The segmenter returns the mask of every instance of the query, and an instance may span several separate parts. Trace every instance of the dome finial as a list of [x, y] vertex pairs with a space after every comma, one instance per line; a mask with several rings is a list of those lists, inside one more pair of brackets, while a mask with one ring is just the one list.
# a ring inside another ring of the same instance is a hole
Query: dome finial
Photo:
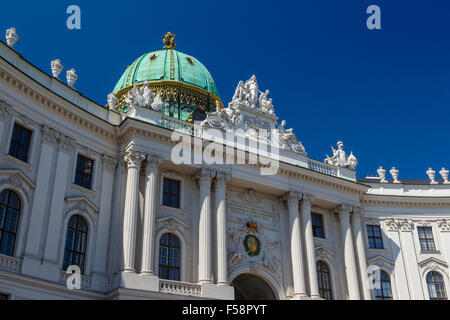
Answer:
[[170, 33], [172, 32], [167, 32], [169, 33], [166, 33], [164, 40], [163, 38], [163, 42], [164, 44], [166, 49], [174, 49], [176, 45], [175, 40], [174, 42], [175, 36], [175, 34]]

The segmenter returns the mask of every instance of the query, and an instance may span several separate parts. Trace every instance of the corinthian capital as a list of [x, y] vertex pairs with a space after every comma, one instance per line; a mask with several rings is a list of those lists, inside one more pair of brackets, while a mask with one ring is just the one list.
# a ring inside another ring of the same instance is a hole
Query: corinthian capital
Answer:
[[296, 191], [291, 190], [286, 194], [283, 196], [283, 200], [287, 202], [288, 207], [294, 206], [298, 206], [298, 203], [300, 199], [300, 194]]
[[149, 154], [147, 157], [146, 166], [146, 172], [148, 173], [157, 171], [159, 166], [163, 161], [162, 157], [161, 157], [157, 155], [153, 155]]
[[341, 204], [336, 210], [340, 218], [340, 219], [344, 219], [348, 220], [350, 217], [350, 213], [352, 209], [352, 206], [348, 204]]
[[43, 125], [41, 130], [42, 134], [43, 142], [50, 145], [55, 144], [58, 142], [60, 135], [57, 131], [45, 125]]
[[218, 188], [225, 188], [227, 182], [230, 181], [230, 175], [225, 173], [219, 172], [217, 172], [215, 180], [215, 187]]
[[118, 160], [113, 157], [107, 155], [103, 155], [103, 163], [104, 169], [109, 171], [112, 172], [114, 171], [118, 164]]
[[11, 108], [12, 110], [12, 106], [8, 105], [5, 101], [1, 100], [0, 101], [0, 120], [3, 121], [9, 119], [10, 113]]
[[145, 154], [141, 152], [135, 150], [131, 150], [127, 152], [124, 157], [124, 160], [127, 164], [128, 168], [140, 168], [140, 166], [143, 160], [145, 160]]
[[314, 201], [314, 196], [309, 194], [303, 194], [302, 197], [302, 203], [303, 205], [307, 205], [311, 206], [313, 199]]
[[73, 139], [62, 134], [59, 137], [60, 146], [60, 150], [64, 152], [68, 153], [72, 152], [73, 149], [75, 144]]
[[198, 181], [200, 185], [204, 184], [209, 185], [211, 185], [212, 178], [216, 175], [216, 172], [205, 168], [202, 168], [201, 170], [195, 177]]

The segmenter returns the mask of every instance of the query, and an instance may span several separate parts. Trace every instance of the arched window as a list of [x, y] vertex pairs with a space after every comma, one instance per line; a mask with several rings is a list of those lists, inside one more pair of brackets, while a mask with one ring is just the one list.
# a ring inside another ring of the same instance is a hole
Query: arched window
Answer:
[[63, 263], [63, 270], [67, 270], [67, 266], [76, 265], [80, 267], [81, 273], [83, 273], [84, 269], [86, 251], [87, 245], [88, 227], [86, 221], [82, 217], [78, 215], [73, 215], [69, 220], [67, 230]]
[[318, 261], [316, 265], [317, 269], [317, 273], [319, 289], [319, 293], [321, 297], [322, 298], [326, 300], [333, 300], [330, 272], [328, 267], [327, 264], [322, 261]]
[[375, 288], [374, 291], [376, 300], [392, 300], [392, 293], [391, 286], [390, 277], [386, 272], [382, 271], [380, 273], [380, 287], [379, 289]]
[[18, 228], [19, 216], [20, 218], [21, 204], [19, 198], [15, 192], [9, 190], [5, 190], [0, 193], [0, 254], [11, 256], [13, 256]]
[[179, 239], [175, 235], [167, 233], [162, 236], [160, 240], [159, 257], [159, 277], [162, 279], [172, 280], [176, 281], [180, 281], [180, 252], [181, 252]]
[[426, 278], [429, 295], [431, 300], [447, 300], [447, 296], [445, 286], [444, 280], [441, 274], [437, 272], [433, 271], [432, 271], [427, 274]]

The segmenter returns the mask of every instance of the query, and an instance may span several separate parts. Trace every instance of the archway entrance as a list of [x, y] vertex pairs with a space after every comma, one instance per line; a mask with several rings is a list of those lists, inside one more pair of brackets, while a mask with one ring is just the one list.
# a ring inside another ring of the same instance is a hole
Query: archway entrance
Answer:
[[276, 296], [270, 286], [264, 280], [259, 277], [255, 275], [249, 274], [243, 274], [235, 278], [231, 285], [235, 288], [235, 300], [276, 300]]

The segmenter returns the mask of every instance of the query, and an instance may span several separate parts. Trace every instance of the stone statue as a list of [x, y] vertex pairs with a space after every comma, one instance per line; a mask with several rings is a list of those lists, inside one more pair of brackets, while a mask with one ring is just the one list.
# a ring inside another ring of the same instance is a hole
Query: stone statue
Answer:
[[116, 109], [118, 102], [118, 100], [114, 93], [110, 93], [107, 97], [108, 104], [110, 108], [115, 109]]
[[324, 161], [325, 163], [336, 166], [349, 168], [353, 170], [355, 169], [358, 163], [358, 162], [355, 156], [354, 156], [352, 152], [351, 155], [347, 158], [346, 154], [343, 148], [344, 145], [342, 141], [337, 142], [338, 149], [336, 150], [332, 147], [333, 154], [332, 158], [327, 155], [326, 154], [327, 158]]
[[247, 99], [251, 107], [256, 108], [258, 103], [258, 96], [259, 92], [257, 80], [255, 75], [253, 75], [245, 84], [245, 86], [248, 92], [247, 93]]
[[269, 96], [270, 92], [269, 90], [266, 90], [266, 92], [260, 92], [261, 94], [259, 100], [259, 105], [262, 111], [268, 113], [272, 115], [274, 114], [274, 110], [272, 102], [272, 99], [268, 99], [268, 94]]
[[152, 109], [159, 112], [165, 107], [165, 104], [162, 99], [161, 94], [162, 93], [158, 93], [154, 99], [154, 100], [152, 104]]
[[63, 69], [63, 67], [60, 60], [58, 59], [51, 61], [51, 69], [53, 77], [58, 78]]
[[243, 81], [240, 81], [236, 89], [231, 103], [232, 105], [241, 104], [249, 105], [247, 98], [248, 96], [248, 91]]
[[278, 134], [278, 143], [279, 141], [281, 149], [291, 150], [297, 153], [301, 154], [306, 155], [306, 151], [304, 147], [301, 142], [298, 141], [294, 133], [292, 127], [291, 129], [287, 129], [285, 128], [286, 124], [286, 120], [283, 120], [277, 129]]
[[67, 82], [70, 87], [73, 87], [78, 79], [78, 77], [75, 69], [71, 69], [67, 71], [66, 76]]
[[225, 129], [236, 129], [240, 127], [242, 123], [243, 119], [242, 113], [231, 104], [228, 108], [222, 109], [219, 104], [216, 104], [216, 112], [207, 112], [207, 118], [201, 124], [202, 127], [218, 128]]
[[14, 44], [19, 40], [19, 36], [18, 35], [15, 28], [11, 28], [6, 30], [6, 37], [7, 45], [12, 48], [13, 48]]
[[154, 100], [154, 95], [151, 89], [150, 90], [150, 85], [148, 81], [145, 81], [143, 86], [141, 89], [141, 94], [144, 102], [143, 102], [145, 106], [151, 106]]
[[153, 92], [150, 88], [150, 81], [145, 81], [142, 87], [135, 86], [128, 92], [125, 98], [125, 103], [131, 108], [141, 107], [144, 108], [148, 108], [159, 112], [165, 107], [165, 103], [163, 101], [160, 92], [155, 96]]

